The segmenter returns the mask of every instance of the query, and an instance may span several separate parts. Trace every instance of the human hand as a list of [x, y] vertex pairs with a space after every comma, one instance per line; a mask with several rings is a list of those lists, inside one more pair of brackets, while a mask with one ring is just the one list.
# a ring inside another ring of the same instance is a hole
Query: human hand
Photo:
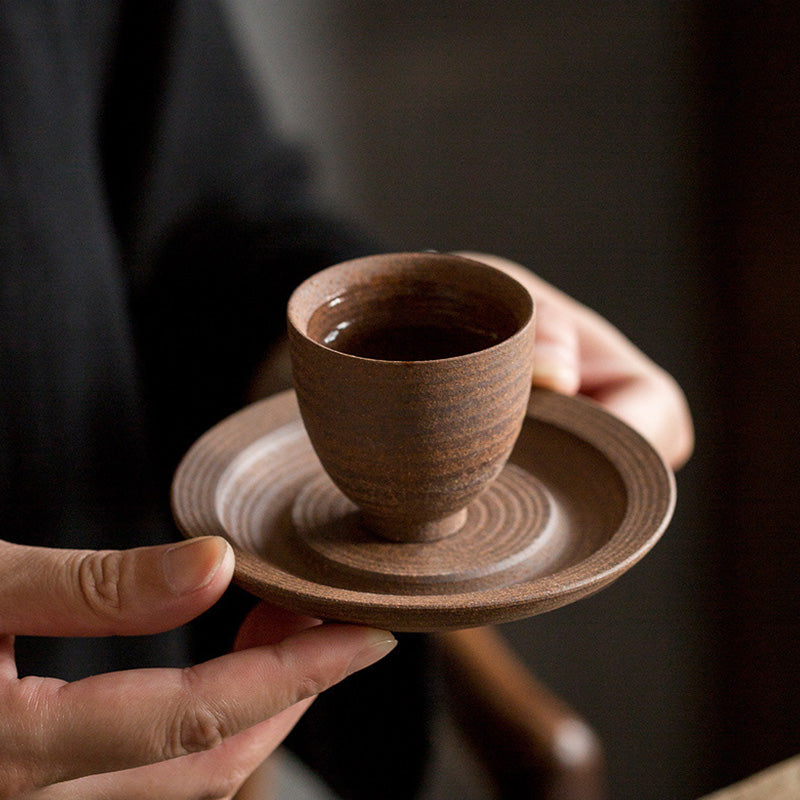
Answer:
[[533, 382], [537, 385], [570, 395], [580, 393], [592, 398], [637, 430], [649, 440], [673, 469], [677, 469], [687, 461], [693, 449], [694, 435], [691, 415], [683, 392], [674, 379], [646, 356], [604, 318], [552, 286], [521, 265], [500, 257], [465, 251], [462, 255], [494, 266], [512, 275], [530, 291], [536, 303], [536, 338]]
[[0, 541], [0, 798], [112, 800], [229, 798], [255, 767], [279, 744], [315, 694], [387, 654], [395, 643], [391, 634], [351, 625], [325, 625], [261, 604], [244, 623], [235, 652], [187, 669], [143, 669], [98, 675], [71, 683], [41, 677], [18, 678], [13, 653], [13, 634], [85, 636], [156, 633], [180, 625], [207, 609], [219, 598], [232, 577], [233, 555], [229, 545], [215, 536], [174, 545], [102, 552], [35, 548]]

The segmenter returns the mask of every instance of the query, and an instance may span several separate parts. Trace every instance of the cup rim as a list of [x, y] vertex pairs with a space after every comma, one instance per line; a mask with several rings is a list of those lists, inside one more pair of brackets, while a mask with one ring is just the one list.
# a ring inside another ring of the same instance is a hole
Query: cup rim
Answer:
[[[477, 260], [456, 254], [424, 251], [387, 253], [364, 256], [335, 264], [322, 270], [307, 278], [294, 289], [287, 304], [286, 317], [290, 335], [294, 333], [310, 345], [344, 359], [375, 364], [437, 364], [473, 358], [507, 346], [526, 335], [535, 318], [535, 303], [530, 293], [518, 280], [501, 269]], [[463, 266], [474, 272], [481, 272], [518, 293], [518, 298], [525, 306], [520, 323], [514, 333], [488, 347], [449, 357], [408, 361], [399, 359], [380, 359], [361, 356], [335, 349], [309, 336], [307, 332], [308, 322], [315, 311], [341, 294], [342, 289], [324, 291], [325, 283], [335, 286], [337, 277], [369, 262], [374, 262], [373, 272], [378, 273], [383, 265], [401, 262], [412, 265], [423, 260], [444, 263], [448, 261]], [[307, 295], [313, 291], [319, 292], [319, 298], [312, 304], [304, 304]]]

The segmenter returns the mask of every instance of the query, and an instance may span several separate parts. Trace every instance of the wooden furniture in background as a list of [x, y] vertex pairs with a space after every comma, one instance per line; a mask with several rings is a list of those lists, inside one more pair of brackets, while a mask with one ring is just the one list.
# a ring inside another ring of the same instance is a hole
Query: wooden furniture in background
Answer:
[[708, 795], [700, 800], [796, 800], [800, 795], [800, 756], [795, 757], [766, 769], [729, 787], [720, 790]]
[[438, 637], [443, 656], [445, 679], [452, 701], [452, 712], [490, 778], [500, 800], [600, 800], [606, 796], [604, 758], [599, 738], [580, 716], [536, 679], [494, 628], [485, 627], [445, 633]]

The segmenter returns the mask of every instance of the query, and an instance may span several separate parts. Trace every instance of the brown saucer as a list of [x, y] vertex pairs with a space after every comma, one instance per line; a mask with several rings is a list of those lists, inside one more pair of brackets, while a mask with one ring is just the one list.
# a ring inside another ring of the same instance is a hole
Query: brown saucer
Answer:
[[235, 581], [256, 595], [284, 607], [321, 618], [366, 624], [396, 631], [431, 631], [510, 621], [559, 607], [595, 592], [621, 575], [649, 551], [666, 528], [675, 504], [674, 476], [650, 445], [634, 431], [590, 401], [534, 389], [525, 423], [509, 462], [499, 478], [468, 507], [466, 524], [456, 533], [437, 542], [401, 543], [378, 539], [360, 527], [357, 509], [338, 491], [322, 469], [303, 428], [293, 391], [284, 392], [245, 408], [215, 426], [196, 442], [179, 465], [173, 484], [172, 501], [176, 521], [186, 536], [223, 535], [236, 549]]

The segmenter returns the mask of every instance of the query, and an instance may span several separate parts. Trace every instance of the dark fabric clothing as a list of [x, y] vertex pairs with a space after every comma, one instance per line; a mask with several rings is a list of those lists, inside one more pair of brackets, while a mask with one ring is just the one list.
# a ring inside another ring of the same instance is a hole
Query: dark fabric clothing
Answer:
[[[312, 207], [302, 158], [275, 135], [255, 104], [219, 7], [209, 0], [179, 2], [134, 0], [0, 0], [0, 515], [3, 539], [57, 547], [122, 548], [177, 539], [168, 511], [168, 484], [178, 458], [204, 429], [242, 405], [253, 369], [282, 328], [288, 292], [306, 275], [332, 263], [375, 249], [369, 241]], [[88, 640], [20, 638], [17, 647], [20, 670], [72, 679], [96, 672], [137, 666], [191, 663], [227, 650], [248, 598], [234, 589], [193, 626], [159, 636]], [[424, 740], [407, 726], [419, 724], [421, 685], [419, 642], [411, 641], [399, 676], [391, 667], [379, 667], [368, 679], [371, 708], [352, 726], [360, 700], [357, 680], [317, 713], [330, 728], [320, 731], [311, 718], [295, 738], [314, 764], [348, 762], [336, 755], [345, 725], [363, 765], [398, 746], [411, 766], [407, 773], [388, 763], [397, 784], [413, 772], [418, 746], [403, 747], [401, 738]], [[378, 796], [340, 783], [351, 797]], [[379, 796], [411, 796], [393, 793], [382, 784]]]

